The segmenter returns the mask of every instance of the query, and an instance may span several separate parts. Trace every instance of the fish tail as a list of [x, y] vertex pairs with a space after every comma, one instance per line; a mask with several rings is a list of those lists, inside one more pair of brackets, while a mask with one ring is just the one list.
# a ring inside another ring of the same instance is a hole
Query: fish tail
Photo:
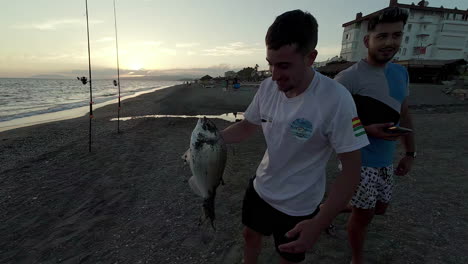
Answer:
[[203, 205], [203, 209], [205, 216], [206, 219], [210, 219], [212, 227], [216, 230], [214, 226], [215, 214], [215, 208], [214, 206], [215, 202], [216, 190], [214, 190], [210, 193], [209, 197], [204, 200]]

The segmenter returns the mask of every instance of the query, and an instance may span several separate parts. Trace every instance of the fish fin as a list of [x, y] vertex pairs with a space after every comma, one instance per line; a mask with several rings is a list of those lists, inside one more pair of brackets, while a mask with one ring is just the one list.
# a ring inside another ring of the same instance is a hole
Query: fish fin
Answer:
[[191, 158], [190, 151], [190, 147], [181, 157], [182, 160], [184, 160], [184, 164], [186, 164]]
[[192, 177], [190, 177], [189, 181], [188, 181], [191, 188], [194, 193], [202, 197], [203, 197], [203, 196], [200, 190], [199, 189], [198, 185], [196, 181], [196, 179], [193, 175]]
[[222, 176], [220, 180], [221, 184], [221, 185], [225, 185], [225, 183], [223, 178]]
[[211, 225], [214, 230], [216, 230], [215, 225], [214, 227], [215, 213], [215, 204], [216, 190], [213, 190], [213, 191], [209, 193], [209, 197], [204, 200], [203, 203], [203, 209], [205, 217], [205, 219], [210, 219]]
[[[203, 209], [200, 211], [202, 211], [199, 217], [198, 222], [198, 227], [199, 227], [205, 224], [205, 222], [210, 218], [206, 215], [205, 210], [205, 208], [204, 207], [200, 208]], [[212, 223], [211, 223], [212, 225], [214, 224]]]

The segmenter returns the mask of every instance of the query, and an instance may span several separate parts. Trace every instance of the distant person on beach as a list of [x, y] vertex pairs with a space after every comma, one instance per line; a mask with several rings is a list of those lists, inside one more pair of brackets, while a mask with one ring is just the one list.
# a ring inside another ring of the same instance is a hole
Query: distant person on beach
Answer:
[[395, 171], [396, 175], [406, 175], [410, 170], [416, 155], [414, 133], [401, 133], [391, 134], [386, 132], [386, 128], [399, 124], [399, 126], [412, 129], [412, 121], [408, 108], [407, 96], [409, 92], [408, 88], [409, 80], [408, 73], [404, 67], [390, 62], [399, 49], [402, 39], [404, 26], [408, 17], [407, 11], [397, 8], [390, 8], [370, 19], [368, 26], [368, 33], [364, 39], [364, 43], [368, 50], [367, 57], [337, 75], [335, 79], [345, 86], [353, 95], [360, 119], [369, 138], [370, 144], [362, 149], [361, 181], [351, 201], [352, 213], [347, 226], [353, 256], [352, 263], [357, 264], [363, 263], [363, 254], [364, 244], [367, 228], [374, 216], [384, 214], [392, 197], [394, 167], [393, 162], [397, 139], [401, 139], [406, 150], [406, 154], [401, 159]]
[[[350, 200], [359, 182], [361, 162], [360, 148], [369, 144], [363, 128], [352, 124], [360, 124], [352, 97], [341, 84], [315, 71], [311, 67], [317, 56], [316, 50], [318, 26], [315, 18], [309, 13], [297, 9], [278, 16], [266, 34], [267, 59], [273, 76], [263, 81], [244, 115], [245, 119], [226, 128], [221, 133], [226, 143], [236, 143], [246, 140], [261, 127], [267, 144], [267, 149], [254, 177], [250, 180], [244, 197], [242, 213], [244, 244], [244, 264], [256, 263], [261, 250], [263, 237], [273, 235], [276, 250], [280, 256], [280, 263], [298, 263], [304, 261], [306, 250], [312, 248], [318, 239], [320, 234]], [[323, 207], [318, 209], [325, 191], [326, 175], [325, 167], [332, 153], [336, 151], [343, 164], [342, 174], [338, 176]]]
[[237, 78], [234, 78], [233, 83], [233, 89], [236, 90], [240, 88], [240, 84]]

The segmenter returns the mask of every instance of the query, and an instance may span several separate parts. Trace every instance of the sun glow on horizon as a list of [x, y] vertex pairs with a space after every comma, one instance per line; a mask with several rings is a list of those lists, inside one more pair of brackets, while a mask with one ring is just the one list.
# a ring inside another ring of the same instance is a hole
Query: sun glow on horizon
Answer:
[[134, 70], [135, 71], [140, 70], [144, 68], [144, 63], [140, 61], [131, 61], [133, 62], [129, 63], [127, 67], [124, 67], [130, 70]]

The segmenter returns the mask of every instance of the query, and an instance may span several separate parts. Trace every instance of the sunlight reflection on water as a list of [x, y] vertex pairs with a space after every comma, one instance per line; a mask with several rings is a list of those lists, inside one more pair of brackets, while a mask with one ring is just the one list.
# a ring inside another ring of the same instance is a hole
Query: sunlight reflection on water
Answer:
[[[240, 112], [236, 112], [232, 113], [227, 113], [220, 115], [146, 115], [142, 116], [122, 117], [120, 119], [121, 121], [125, 121], [138, 119], [149, 118], [202, 118], [204, 117], [212, 119], [220, 119], [225, 120], [229, 122], [235, 122], [240, 121], [244, 119], [244, 113]], [[117, 121], [117, 118], [114, 118], [109, 121]]]

